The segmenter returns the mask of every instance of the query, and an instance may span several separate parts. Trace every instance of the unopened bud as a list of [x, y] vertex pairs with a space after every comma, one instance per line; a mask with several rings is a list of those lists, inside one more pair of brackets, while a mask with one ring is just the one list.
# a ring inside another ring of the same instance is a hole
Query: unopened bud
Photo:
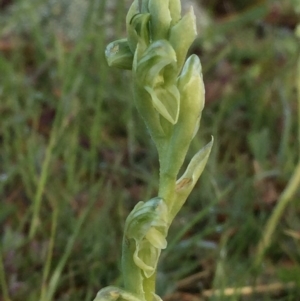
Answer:
[[180, 72], [184, 63], [188, 50], [195, 39], [197, 35], [196, 22], [195, 16], [192, 6], [189, 12], [175, 25], [171, 28], [169, 40], [176, 53], [177, 59], [178, 73]]
[[169, 3], [169, 8], [172, 21], [171, 22], [171, 26], [175, 25], [181, 18], [181, 4], [180, 0], [170, 0]]
[[159, 40], [162, 39], [166, 39], [168, 38], [168, 34], [170, 27], [171, 21], [171, 17], [169, 7], [169, 0], [149, 0], [148, 6], [149, 12], [151, 16], [150, 26], [151, 30], [151, 37], [153, 41]]
[[105, 51], [106, 58], [109, 66], [111, 66], [123, 69], [132, 69], [133, 59], [133, 55], [130, 49], [128, 44], [127, 39], [122, 39], [113, 42], [108, 45]]
[[188, 59], [185, 64], [181, 74], [178, 80], [177, 86], [180, 93], [180, 108], [178, 122], [175, 124], [170, 142], [169, 150], [165, 164], [162, 165], [162, 171], [165, 173], [176, 177], [183, 163], [190, 144], [195, 134], [195, 130], [199, 129], [199, 123], [201, 114], [204, 104], [204, 86], [202, 78], [200, 60], [196, 55], [192, 55]]

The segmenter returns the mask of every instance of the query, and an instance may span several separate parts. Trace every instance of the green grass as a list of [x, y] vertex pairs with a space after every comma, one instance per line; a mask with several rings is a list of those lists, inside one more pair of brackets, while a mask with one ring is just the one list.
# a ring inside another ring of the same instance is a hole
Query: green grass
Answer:
[[[114, 11], [110, 12], [105, 8], [108, 1], [90, 0], [86, 7], [75, 10], [79, 15], [71, 20], [68, 5], [60, 11], [53, 0], [45, 6], [44, 1], [18, 1], [0, 15], [0, 221], [0, 289], [3, 301], [35, 301], [92, 300], [98, 290], [107, 285], [121, 285], [119, 268], [122, 232], [125, 219], [129, 212], [138, 201], [150, 199], [157, 194], [158, 166], [155, 149], [134, 107], [130, 85], [130, 73], [108, 68], [104, 56], [105, 45], [115, 37], [121, 37], [128, 2], [119, 1]], [[158, 292], [169, 300], [174, 298], [174, 292], [184, 293], [185, 298], [201, 298], [201, 293], [211, 289], [294, 282], [296, 287], [286, 290], [280, 289], [274, 294], [269, 290], [241, 298], [234, 295], [208, 298], [214, 300], [296, 300], [300, 293], [300, 217], [300, 189], [296, 191], [277, 224], [276, 228], [262, 265], [254, 267], [257, 247], [268, 220], [290, 178], [299, 159], [296, 81], [296, 62], [299, 55], [299, 42], [286, 21], [272, 23], [268, 18], [271, 11], [271, 3], [263, 2], [223, 18], [215, 16], [209, 27], [203, 30], [191, 51], [199, 53], [203, 66], [207, 100], [200, 131], [193, 143], [191, 155], [214, 136], [215, 144], [207, 167], [199, 183], [172, 226], [169, 235], [169, 247], [162, 255], [158, 278]], [[293, 16], [292, 7], [286, 2], [280, 6], [280, 16]], [[109, 26], [105, 21], [112, 12], [115, 16]], [[215, 9], [210, 7], [212, 16]]]

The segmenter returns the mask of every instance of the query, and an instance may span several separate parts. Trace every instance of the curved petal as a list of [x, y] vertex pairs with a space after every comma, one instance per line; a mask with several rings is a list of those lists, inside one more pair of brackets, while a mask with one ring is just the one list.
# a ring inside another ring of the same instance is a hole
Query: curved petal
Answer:
[[153, 89], [149, 87], [145, 87], [145, 89], [151, 96], [152, 101], [153, 105], [158, 112], [166, 119], [172, 124], [176, 124], [177, 120], [178, 120], [179, 112], [180, 96], [177, 89], [172, 89], [168, 90], [160, 87], [160, 88]]
[[155, 248], [164, 249], [167, 247], [167, 241], [164, 234], [159, 231], [153, 227], [151, 228], [150, 228], [145, 237]]
[[134, 0], [130, 7], [126, 16], [126, 27], [128, 42], [130, 48], [133, 53], [134, 53], [138, 41], [138, 37], [136, 32], [134, 28], [131, 23], [134, 16], [138, 14], [139, 12], [139, 0]]
[[133, 258], [136, 265], [141, 268], [146, 278], [147, 278], [151, 277], [154, 273], [156, 269], [158, 261], [161, 251], [161, 249], [153, 247], [155, 246], [148, 242], [150, 241], [144, 240], [139, 244], [137, 244], [137, 247], [135, 251], [134, 256]]
[[169, 42], [165, 40], [160, 40], [151, 44], [146, 50], [142, 57], [138, 60], [136, 70], [138, 80], [141, 86], [148, 86], [153, 87], [158, 82], [164, 80], [161, 78], [164, 68], [168, 66], [174, 71], [176, 68], [176, 54], [174, 50]]

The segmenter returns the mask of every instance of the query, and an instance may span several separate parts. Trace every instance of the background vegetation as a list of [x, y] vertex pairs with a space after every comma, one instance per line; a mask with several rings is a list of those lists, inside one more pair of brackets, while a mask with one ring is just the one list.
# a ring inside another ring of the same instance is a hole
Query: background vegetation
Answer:
[[[0, 250], [0, 301], [59, 301], [68, 300], [77, 301], [92, 300], [98, 290], [108, 284], [121, 285], [119, 271], [120, 247], [124, 221], [128, 213], [139, 200], [146, 200], [156, 195], [158, 166], [156, 152], [134, 107], [130, 85], [130, 73], [107, 68], [103, 50], [108, 42], [123, 35], [125, 17], [130, 1], [94, 0], [85, 1], [31, 0], [7, 1], [1, 1], [0, 24]], [[294, 196], [277, 225], [275, 234], [261, 266], [257, 269], [252, 268], [258, 244], [267, 221], [292, 174], [299, 156], [297, 115], [296, 66], [300, 46], [294, 32], [300, 15], [298, 0], [267, 1], [215, 0], [194, 3], [196, 12], [199, 16], [199, 38], [190, 50], [201, 57], [206, 88], [206, 103], [200, 131], [193, 143], [193, 154], [214, 135], [215, 145], [207, 167], [195, 190], [171, 228], [168, 249], [163, 253], [158, 278], [158, 292], [166, 300], [300, 300], [300, 189]], [[232, 287], [242, 287], [241, 295], [231, 291]], [[212, 289], [221, 289], [221, 295], [212, 295]]]

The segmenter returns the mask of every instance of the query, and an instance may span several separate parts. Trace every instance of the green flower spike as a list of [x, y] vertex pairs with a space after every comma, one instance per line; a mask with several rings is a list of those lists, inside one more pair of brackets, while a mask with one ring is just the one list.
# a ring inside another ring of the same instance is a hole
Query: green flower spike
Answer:
[[134, 98], [137, 109], [145, 123], [158, 151], [160, 167], [158, 196], [146, 202], [139, 202], [126, 219], [122, 249], [122, 271], [125, 290], [114, 287], [105, 288], [100, 291], [94, 301], [163, 301], [155, 293], [155, 282], [157, 265], [161, 250], [167, 247], [166, 237], [171, 222], [186, 200], [201, 174], [207, 162], [212, 146], [213, 140], [204, 147], [193, 157], [182, 176], [178, 180], [178, 175], [184, 161], [191, 142], [199, 128], [205, 93], [200, 60], [195, 54], [186, 59], [187, 52], [197, 35], [195, 17], [192, 7], [187, 14], [181, 17], [181, 0], [134, 0], [126, 17], [127, 39], [121, 39], [109, 44], [105, 52], [109, 66], [132, 70]]
[[163, 199], [157, 197], [150, 200], [145, 203], [140, 201], [134, 208], [127, 218], [125, 226], [125, 235], [127, 239], [133, 239], [136, 245], [134, 254], [133, 255], [133, 259], [135, 263], [143, 272], [145, 277], [148, 278], [152, 276], [156, 269], [157, 263], [162, 249], [165, 249], [167, 245], [166, 239], [168, 227], [168, 209]]

